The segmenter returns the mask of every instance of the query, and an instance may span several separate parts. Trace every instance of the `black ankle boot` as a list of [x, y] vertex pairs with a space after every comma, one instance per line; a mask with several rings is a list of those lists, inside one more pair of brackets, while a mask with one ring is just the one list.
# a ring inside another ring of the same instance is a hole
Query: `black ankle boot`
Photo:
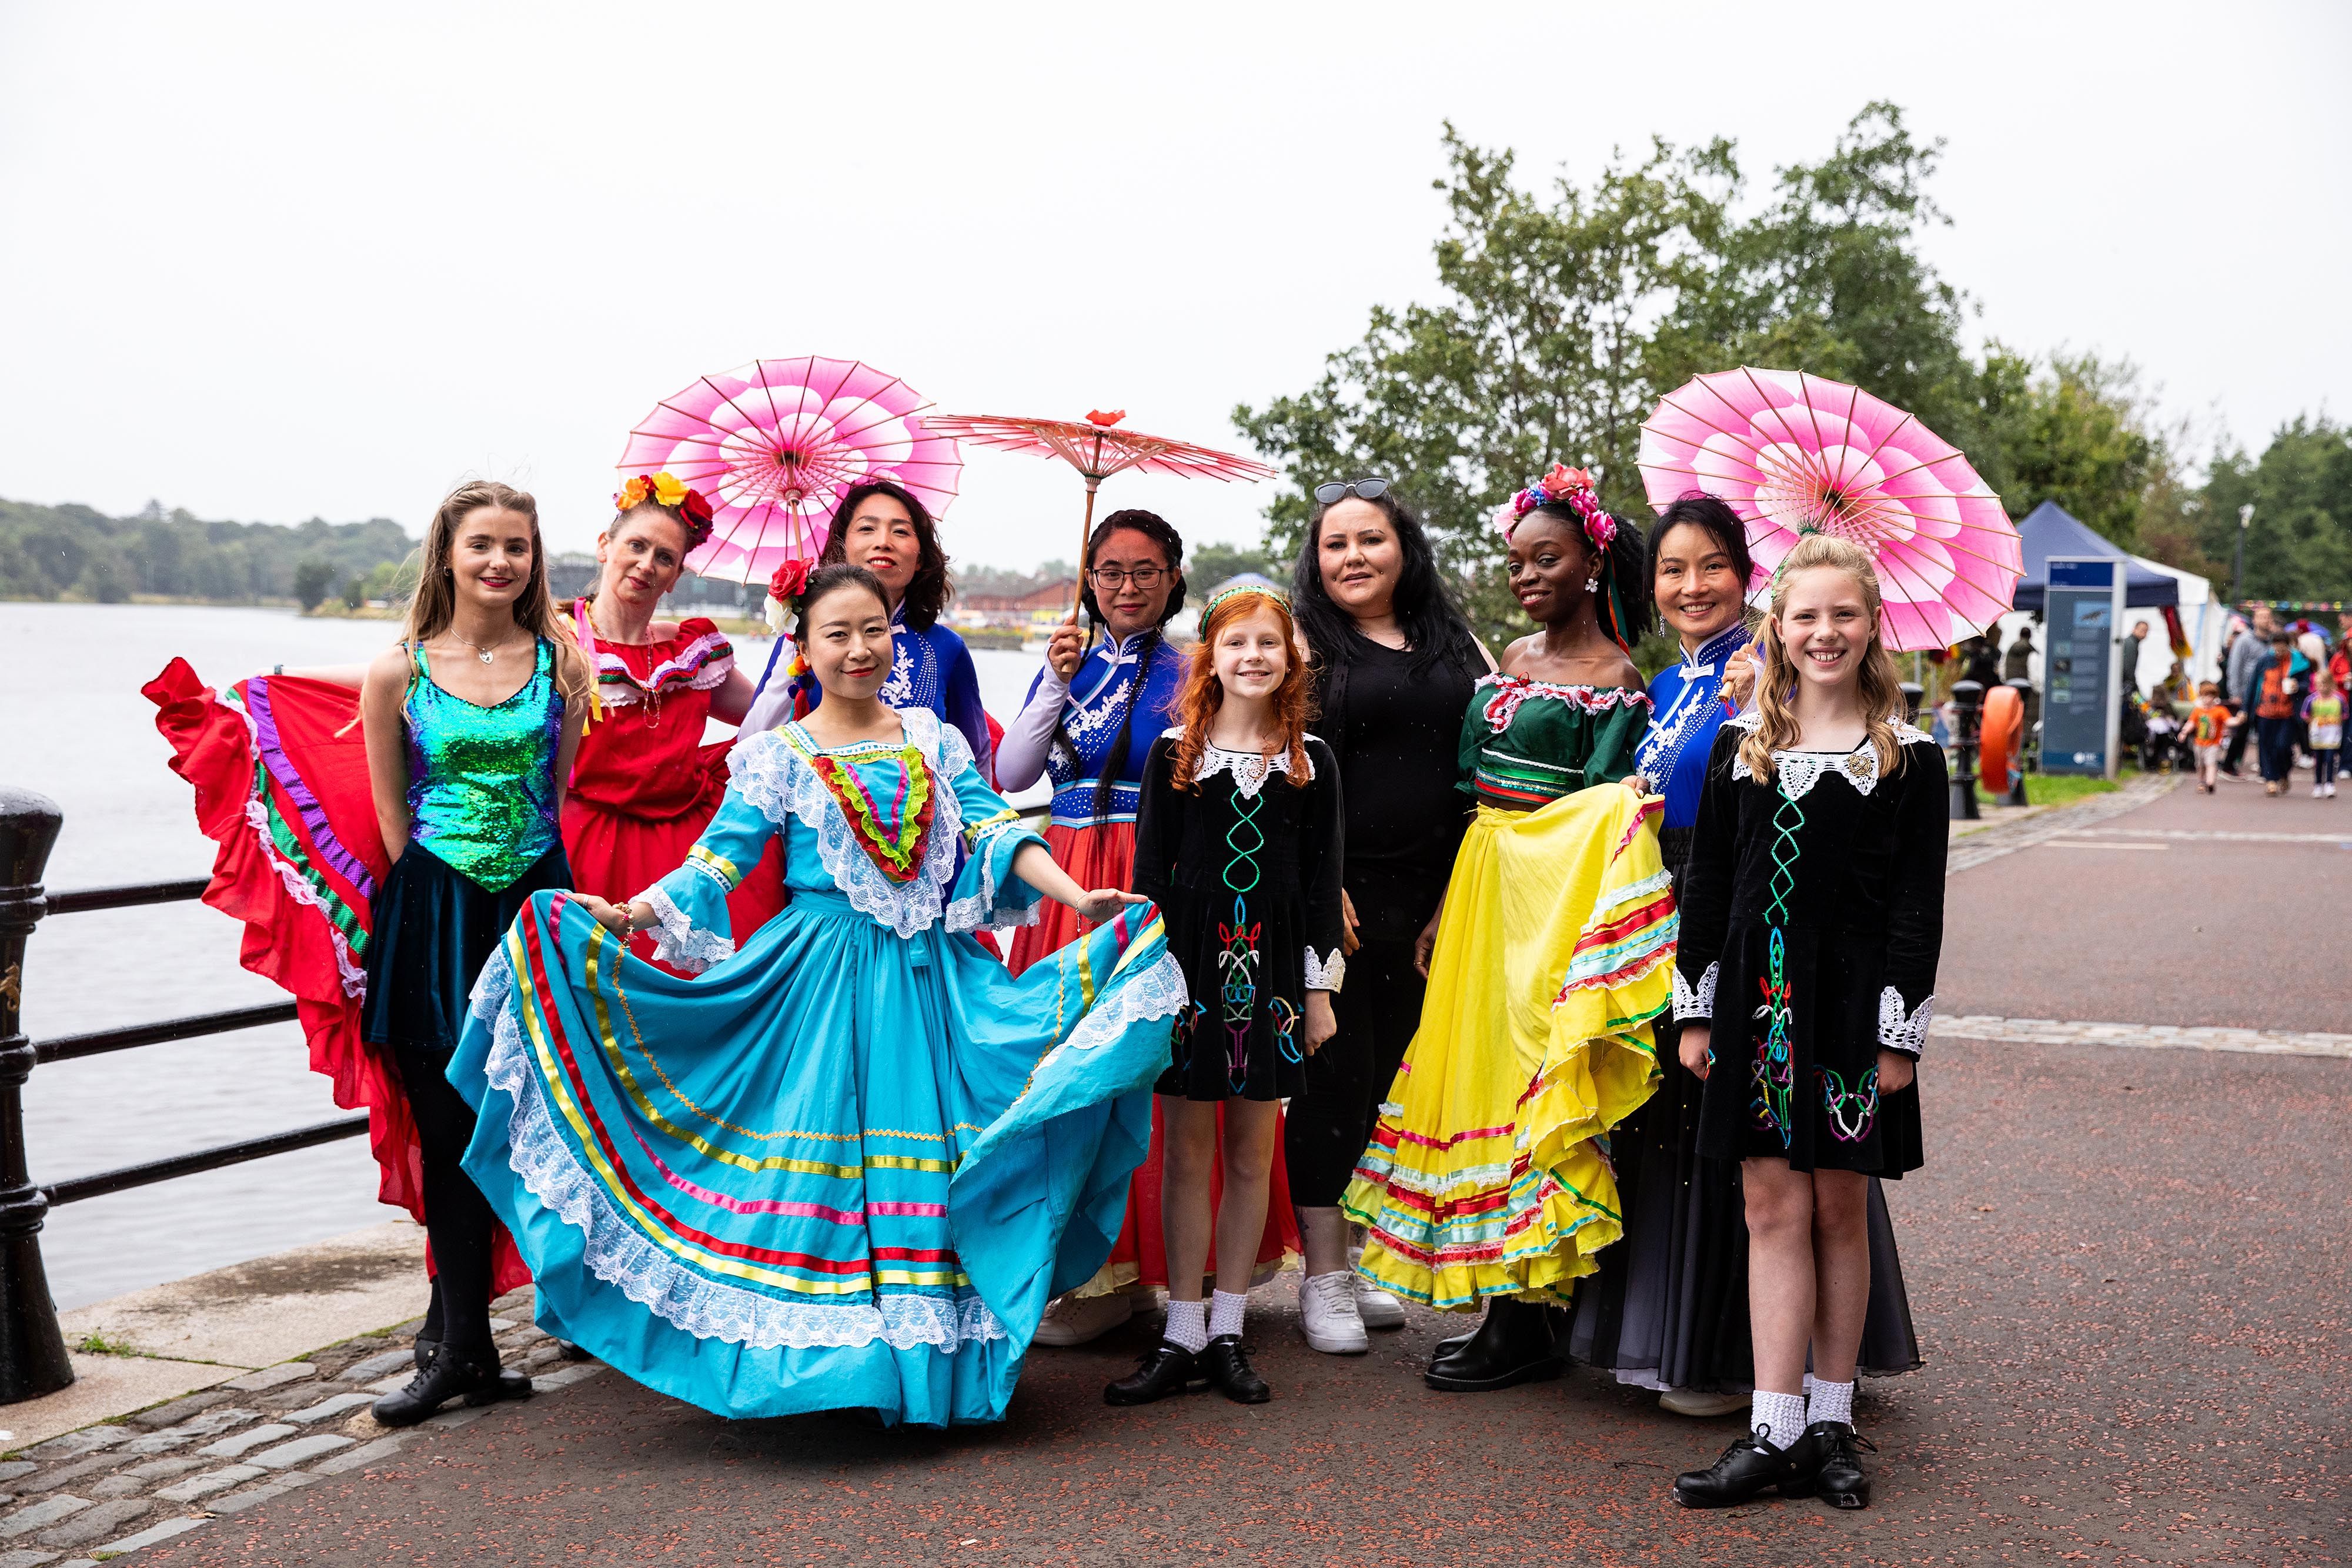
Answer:
[[1431, 1389], [1448, 1392], [1481, 1392], [1497, 1390], [1530, 1381], [1558, 1378], [1567, 1364], [1556, 1347], [1554, 1310], [1536, 1303], [1499, 1297], [1489, 1301], [1482, 1327], [1456, 1349], [1433, 1358], [1423, 1380]]
[[[468, 1406], [486, 1405], [506, 1397], [529, 1396], [507, 1391], [493, 1352], [473, 1360], [452, 1353], [446, 1344], [439, 1347], [429, 1366], [420, 1371], [403, 1390], [380, 1398], [372, 1408], [376, 1419], [386, 1426], [411, 1427], [431, 1416], [444, 1403], [461, 1396]], [[523, 1390], [529, 1390], [528, 1379], [522, 1379]]]
[[1189, 1392], [1203, 1385], [1207, 1375], [1193, 1353], [1164, 1339], [1139, 1359], [1137, 1372], [1107, 1385], [1103, 1396], [1107, 1404], [1122, 1406], [1147, 1404], [1172, 1395]]
[[1793, 1460], [1793, 1449], [1781, 1449], [1752, 1433], [1733, 1441], [1715, 1464], [1706, 1469], [1683, 1473], [1675, 1480], [1674, 1500], [1685, 1508], [1722, 1508], [1744, 1504], [1767, 1490], [1778, 1489], [1785, 1495], [1802, 1496], [1802, 1482]]
[[1862, 1467], [1859, 1451], [1876, 1452], [1874, 1443], [1859, 1436], [1849, 1423], [1824, 1421], [1811, 1424], [1789, 1451], [1794, 1479], [1780, 1489], [1785, 1496], [1815, 1496], [1841, 1510], [1859, 1510], [1868, 1507], [1871, 1486], [1869, 1475]]
[[[504, 1400], [530, 1398], [534, 1391], [530, 1377], [520, 1372], [501, 1367], [499, 1373], [499, 1385], [496, 1397]], [[415, 1370], [421, 1375], [428, 1370], [441, 1347], [441, 1342], [420, 1332], [413, 1346], [413, 1358]], [[567, 1346], [573, 1354], [568, 1359], [585, 1359], [587, 1354], [574, 1346]]]
[[1238, 1335], [1228, 1334], [1212, 1338], [1198, 1359], [1211, 1384], [1234, 1402], [1251, 1405], [1265, 1403], [1271, 1399], [1271, 1386], [1251, 1366]]

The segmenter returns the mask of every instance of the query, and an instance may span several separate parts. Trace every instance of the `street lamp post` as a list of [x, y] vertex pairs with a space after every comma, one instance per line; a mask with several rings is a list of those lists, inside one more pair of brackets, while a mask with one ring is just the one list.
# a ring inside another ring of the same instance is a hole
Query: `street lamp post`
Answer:
[[2233, 607], [2242, 603], [2243, 555], [2247, 532], [2255, 508], [2252, 503], [2245, 503], [2239, 507], [2240, 530], [2236, 542], [2233, 568], [2231, 603]]

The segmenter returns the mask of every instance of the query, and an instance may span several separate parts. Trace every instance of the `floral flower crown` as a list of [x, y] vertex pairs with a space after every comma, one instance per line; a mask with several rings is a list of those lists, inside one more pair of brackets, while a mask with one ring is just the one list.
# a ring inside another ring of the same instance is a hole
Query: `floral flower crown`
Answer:
[[1572, 469], [1556, 463], [1546, 476], [1518, 492], [1496, 514], [1496, 528], [1507, 538], [1520, 519], [1528, 512], [1548, 505], [1567, 505], [1579, 516], [1590, 540], [1605, 552], [1613, 541], [1619, 526], [1616, 519], [1600, 506], [1589, 469]]
[[616, 510], [625, 513], [649, 501], [678, 512], [687, 530], [688, 551], [698, 549], [709, 539], [713, 525], [713, 509], [708, 497], [666, 471], [654, 474], [642, 474], [629, 478], [613, 498]]
[[782, 635], [798, 611], [814, 564], [813, 560], [803, 558], [786, 560], [772, 573], [768, 585], [767, 619], [772, 629]]

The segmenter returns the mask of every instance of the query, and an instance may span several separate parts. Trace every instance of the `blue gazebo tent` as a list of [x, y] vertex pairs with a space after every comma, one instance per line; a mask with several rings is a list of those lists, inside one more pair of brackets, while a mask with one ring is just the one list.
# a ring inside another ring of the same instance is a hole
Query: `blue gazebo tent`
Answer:
[[2126, 562], [2126, 609], [2154, 609], [2179, 605], [2179, 592], [2177, 581], [2110, 542], [2052, 501], [2044, 500], [2018, 525], [2025, 571], [2016, 589], [2012, 608], [2021, 612], [2040, 612], [2044, 605], [2049, 558], [2111, 558]]

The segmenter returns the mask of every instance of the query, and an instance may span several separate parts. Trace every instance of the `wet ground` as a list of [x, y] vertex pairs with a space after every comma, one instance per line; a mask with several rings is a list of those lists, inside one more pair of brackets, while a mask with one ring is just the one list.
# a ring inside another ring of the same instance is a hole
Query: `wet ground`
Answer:
[[[1251, 1323], [1276, 1402], [1244, 1409], [1206, 1394], [1134, 1411], [1105, 1407], [1098, 1392], [1147, 1343], [1141, 1322], [1084, 1350], [1035, 1352], [1006, 1424], [950, 1434], [881, 1431], [846, 1416], [730, 1425], [604, 1375], [528, 1406], [504, 1407], [369, 1469], [324, 1479], [141, 1554], [142, 1563], [1185, 1563], [1223, 1558], [1286, 1563], [2323, 1563], [2352, 1557], [2352, 1432], [2351, 1062], [2219, 1051], [1982, 1043], [1938, 1036], [1924, 1069], [1930, 1166], [1889, 1191], [1927, 1365], [1907, 1377], [1866, 1385], [1857, 1420], [1876, 1444], [1877, 1502], [1863, 1514], [1779, 1500], [1710, 1515], [1676, 1510], [1667, 1483], [1735, 1436], [1740, 1420], [1689, 1422], [1589, 1372], [1490, 1396], [1442, 1396], [1423, 1388], [1417, 1367], [1447, 1324], [1426, 1313], [1353, 1361], [1318, 1356], [1298, 1340], [1286, 1281]], [[2313, 888], [2352, 889], [2352, 806], [2235, 788], [2210, 799], [2184, 789], [2064, 841], [2033, 845], [1954, 876], [1942, 993], [1945, 1013], [2342, 1030], [2352, 930]]]

